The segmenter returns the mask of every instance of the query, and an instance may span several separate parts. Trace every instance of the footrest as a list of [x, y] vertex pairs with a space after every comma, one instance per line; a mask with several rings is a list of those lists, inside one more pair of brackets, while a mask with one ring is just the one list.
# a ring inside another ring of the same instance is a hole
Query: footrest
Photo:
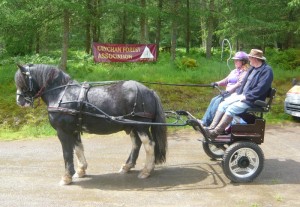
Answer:
[[241, 133], [236, 132], [231, 134], [236, 137], [251, 137], [256, 138], [261, 137], [261, 134], [257, 133], [251, 133], [239, 132]]
[[217, 135], [219, 136], [215, 138], [213, 142], [217, 142], [228, 143], [232, 141], [231, 136], [229, 135]]

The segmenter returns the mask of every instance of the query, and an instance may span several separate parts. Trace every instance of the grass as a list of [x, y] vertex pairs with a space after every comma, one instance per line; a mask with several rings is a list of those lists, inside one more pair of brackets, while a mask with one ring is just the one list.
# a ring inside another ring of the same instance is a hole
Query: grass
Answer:
[[[186, 54], [179, 52], [175, 64], [170, 63], [170, 55], [167, 53], [161, 53], [157, 63], [94, 63], [93, 58], [82, 51], [71, 51], [69, 56], [67, 73], [74, 79], [81, 81], [127, 80], [136, 80], [146, 82], [153, 82], [189, 84], [193, 83], [202, 84], [206, 84], [223, 78], [230, 72], [225, 61], [220, 61], [220, 56], [215, 56], [209, 60], [203, 57], [202, 53], [194, 52], [188, 56], [196, 61], [196, 66], [189, 68], [184, 66], [181, 61]], [[0, 79], [1, 83], [0, 88], [0, 139], [9, 140], [32, 137], [54, 136], [55, 132], [50, 126], [47, 119], [47, 112], [44, 104], [35, 109], [30, 108], [28, 109], [18, 107], [15, 103], [15, 92], [14, 75], [17, 69], [16, 63], [41, 63], [58, 65], [59, 61], [59, 57], [54, 51], [46, 56], [36, 55], [21, 57], [7, 57], [0, 60]], [[144, 83], [150, 88], [156, 91], [162, 99], [163, 105], [165, 110], [187, 110], [197, 117], [201, 117], [210, 101], [218, 92], [212, 88], [196, 87], [179, 87], [155, 85]], [[270, 62], [270, 64], [273, 68], [275, 78], [272, 86], [277, 87], [277, 92], [271, 112], [265, 115], [268, 124], [296, 121], [288, 115], [284, 113], [283, 106], [285, 95], [287, 91], [291, 86], [291, 82], [292, 78], [296, 77], [300, 78], [300, 70], [287, 71], [277, 67]], [[233, 68], [232, 62], [230, 67]]]

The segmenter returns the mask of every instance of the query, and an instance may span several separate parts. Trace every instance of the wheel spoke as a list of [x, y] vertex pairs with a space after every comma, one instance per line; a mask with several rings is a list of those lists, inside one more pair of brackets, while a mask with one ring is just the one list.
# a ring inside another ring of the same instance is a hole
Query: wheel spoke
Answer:
[[259, 163], [257, 159], [255, 158], [250, 159], [249, 157], [250, 164], [251, 166], [256, 167]]
[[238, 159], [235, 159], [233, 160], [229, 163], [229, 167], [232, 168], [234, 168], [238, 166], [238, 161], [237, 163]]

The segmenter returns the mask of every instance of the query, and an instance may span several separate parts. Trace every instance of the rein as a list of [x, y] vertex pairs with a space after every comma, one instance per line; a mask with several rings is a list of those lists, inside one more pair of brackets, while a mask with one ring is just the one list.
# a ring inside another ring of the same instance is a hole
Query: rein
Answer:
[[[100, 86], [114, 84], [120, 82], [125, 81], [127, 80], [118, 80], [114, 81], [108, 81], [90, 82], [77, 83], [71, 84], [69, 83], [65, 85], [59, 86], [49, 89], [45, 91], [43, 90], [41, 94], [38, 95], [41, 96], [51, 91], [66, 87], [67, 86], [74, 86], [84, 84], [88, 84], [92, 87], [96, 86]], [[154, 82], [138, 81], [138, 82], [147, 84], [160, 85], [177, 86], [198, 87], [212, 87], [211, 84], [180, 84], [168, 83]]]
[[[40, 104], [40, 98], [44, 93], [45, 90], [48, 85], [49, 81], [54, 79], [54, 76], [55, 72], [53, 71], [51, 71], [51, 73], [49, 77], [46, 82], [46, 84], [42, 87], [41, 88], [33, 98], [33, 100], [37, 98], [38, 98], [38, 104], [35, 108], [37, 108]], [[34, 105], [32, 106], [34, 107]]]
[[173, 86], [180, 86], [195, 87], [212, 87], [211, 84], [181, 84], [167, 83], [155, 82], [151, 82], [139, 81], [137, 82], [148, 84], [164, 85]]

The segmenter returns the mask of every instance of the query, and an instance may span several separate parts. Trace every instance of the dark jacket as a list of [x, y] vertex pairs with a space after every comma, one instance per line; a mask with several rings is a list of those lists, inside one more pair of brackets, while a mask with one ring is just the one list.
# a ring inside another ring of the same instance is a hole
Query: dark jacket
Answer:
[[[272, 69], [269, 65], [264, 62], [259, 68], [257, 68], [251, 67], [245, 77], [240, 88], [237, 90], [237, 94], [244, 94], [246, 98], [246, 100], [242, 101], [252, 106], [253, 106], [255, 101], [258, 100], [265, 100], [268, 92], [271, 87], [273, 79], [273, 73]], [[255, 72], [255, 74], [247, 88], [244, 88], [248, 79], [249, 75], [253, 72]]]

